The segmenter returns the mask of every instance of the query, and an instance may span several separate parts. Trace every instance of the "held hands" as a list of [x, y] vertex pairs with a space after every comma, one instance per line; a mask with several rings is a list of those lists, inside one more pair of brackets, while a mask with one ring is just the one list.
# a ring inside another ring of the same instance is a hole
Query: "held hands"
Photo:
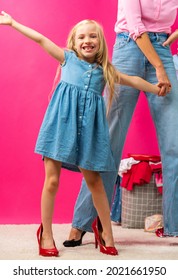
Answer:
[[164, 69], [164, 67], [161, 67], [156, 69], [156, 75], [158, 80], [158, 84], [157, 85], [160, 89], [158, 93], [158, 96], [165, 96], [170, 92], [171, 88], [171, 84], [166, 73]]
[[3, 11], [2, 11], [0, 15], [0, 24], [3, 25], [12, 25], [12, 17], [8, 14]]
[[162, 86], [158, 83], [156, 86], [158, 90], [158, 91], [157, 95], [160, 96], [165, 96], [170, 92], [171, 88], [171, 87], [170, 85], [167, 89], [165, 86]]

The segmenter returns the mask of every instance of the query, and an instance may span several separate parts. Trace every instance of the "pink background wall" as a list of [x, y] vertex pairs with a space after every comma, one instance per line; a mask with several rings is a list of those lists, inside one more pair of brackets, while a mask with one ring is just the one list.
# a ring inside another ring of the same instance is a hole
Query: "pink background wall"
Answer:
[[[40, 223], [40, 199], [44, 176], [43, 163], [40, 157], [33, 152], [38, 132], [48, 101], [47, 97], [50, 91], [57, 66], [58, 63], [50, 57], [36, 44], [7, 26], [0, 26], [0, 104], [0, 128], [1, 132], [0, 141], [0, 224], [36, 223]], [[0, 9], [10, 13], [18, 20], [25, 24], [34, 28], [50, 38], [61, 46], [65, 46], [65, 42], [70, 28], [77, 22], [86, 18], [93, 18], [99, 21], [103, 25], [111, 56], [115, 35], [113, 28], [116, 18], [117, 0], [104, 1], [104, 6], [102, 0], [92, 1], [70, 0], [66, 1], [50, 0], [32, 0], [4, 1], [0, 0]], [[154, 128], [144, 95], [141, 95], [127, 138], [123, 155], [125, 157], [128, 152], [141, 153], [159, 154]], [[60, 189], [57, 196], [55, 208], [54, 222], [59, 223], [66, 223], [71, 222], [74, 204], [79, 190], [82, 175], [63, 170], [60, 182]], [[175, 43], [173, 49], [173, 53], [177, 52]], [[178, 27], [178, 19], [174, 27], [174, 29]]]

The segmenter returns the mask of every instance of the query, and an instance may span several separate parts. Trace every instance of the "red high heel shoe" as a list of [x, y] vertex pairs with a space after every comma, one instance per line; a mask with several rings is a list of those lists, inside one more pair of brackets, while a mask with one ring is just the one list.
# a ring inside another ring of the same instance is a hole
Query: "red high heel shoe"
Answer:
[[59, 252], [56, 247], [55, 245], [55, 241], [54, 244], [54, 248], [49, 249], [45, 249], [41, 247], [41, 240], [42, 236], [43, 228], [42, 224], [41, 224], [37, 231], [37, 237], [39, 248], [39, 255], [49, 257], [53, 257], [53, 256], [57, 257], [59, 253]]
[[95, 248], [97, 248], [99, 244], [100, 250], [100, 252], [104, 254], [111, 255], [118, 255], [118, 252], [116, 248], [114, 247], [109, 247], [105, 246], [105, 242], [104, 241], [100, 235], [100, 233], [102, 228], [99, 218], [97, 217], [94, 221], [92, 225], [92, 227], [95, 237]]
[[176, 236], [172, 236], [164, 233], [164, 227], [160, 228], [155, 231], [155, 233], [157, 236], [162, 238], [167, 237], [178, 237], [178, 236], [174, 235]]

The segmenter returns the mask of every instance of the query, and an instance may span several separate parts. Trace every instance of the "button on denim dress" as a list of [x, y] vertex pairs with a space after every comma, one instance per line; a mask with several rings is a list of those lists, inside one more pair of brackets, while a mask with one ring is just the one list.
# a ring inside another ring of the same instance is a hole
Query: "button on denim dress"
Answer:
[[39, 133], [35, 149], [35, 152], [49, 158], [62, 162], [63, 166], [73, 170], [77, 167], [80, 167], [84, 169], [96, 171], [115, 171], [116, 168], [110, 145], [109, 132], [106, 116], [106, 110], [104, 100], [102, 94], [105, 84], [102, 67], [97, 65], [96, 63], [91, 64], [83, 60], [79, 59], [73, 51], [65, 51], [65, 62], [62, 67], [61, 72], [61, 79], [54, 92], [45, 114]]

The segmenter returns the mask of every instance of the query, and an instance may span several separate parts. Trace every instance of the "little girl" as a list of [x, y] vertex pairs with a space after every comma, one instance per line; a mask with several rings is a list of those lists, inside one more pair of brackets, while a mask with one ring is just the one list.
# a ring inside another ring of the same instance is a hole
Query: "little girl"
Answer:
[[41, 126], [36, 145], [35, 152], [40, 154], [44, 157], [45, 178], [41, 201], [41, 224], [37, 232], [38, 243], [39, 247], [39, 254], [43, 256], [58, 256], [58, 250], [53, 239], [52, 226], [52, 221], [55, 197], [58, 189], [60, 175], [62, 163], [77, 166], [83, 175], [92, 194], [93, 202], [97, 211], [98, 217], [93, 223], [93, 230], [95, 235], [96, 247], [99, 243], [100, 251], [105, 254], [117, 255], [118, 251], [114, 246], [110, 217], [110, 210], [107, 198], [99, 172], [116, 170], [115, 164], [110, 147], [109, 134], [104, 101], [102, 95], [105, 86], [107, 86], [109, 93], [109, 107], [114, 96], [114, 89], [115, 83], [127, 85], [144, 91], [151, 92], [158, 95], [163, 95], [158, 87], [149, 83], [138, 77], [131, 77], [118, 72], [109, 61], [106, 43], [101, 26], [95, 20], [85, 20], [80, 22], [73, 27], [69, 35], [67, 45], [67, 49], [62, 49], [50, 40], [38, 32], [19, 23], [6, 13], [2, 12], [0, 16], [0, 24], [8, 25], [34, 41], [38, 44], [61, 64], [61, 79], [52, 96]]

